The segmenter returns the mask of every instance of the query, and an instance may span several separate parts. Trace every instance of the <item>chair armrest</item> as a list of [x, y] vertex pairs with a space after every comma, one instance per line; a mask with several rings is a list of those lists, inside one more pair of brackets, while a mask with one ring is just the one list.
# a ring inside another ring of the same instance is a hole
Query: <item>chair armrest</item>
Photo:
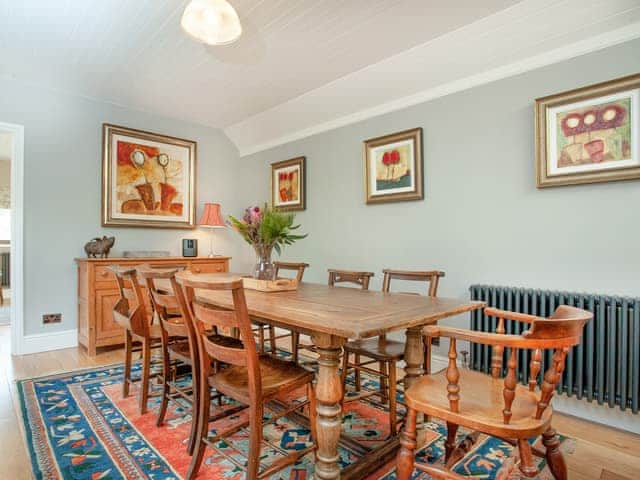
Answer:
[[442, 326], [433, 325], [423, 328], [423, 335], [430, 337], [440, 337], [455, 338], [461, 340], [488, 345], [494, 345], [506, 347], [522, 347], [524, 343], [528, 343], [526, 339], [519, 335], [510, 335], [475, 331], [466, 329]]
[[530, 324], [535, 320], [542, 318], [534, 315], [525, 314], [517, 312], [507, 311], [489, 307], [484, 308], [484, 313], [489, 316], [517, 321]]

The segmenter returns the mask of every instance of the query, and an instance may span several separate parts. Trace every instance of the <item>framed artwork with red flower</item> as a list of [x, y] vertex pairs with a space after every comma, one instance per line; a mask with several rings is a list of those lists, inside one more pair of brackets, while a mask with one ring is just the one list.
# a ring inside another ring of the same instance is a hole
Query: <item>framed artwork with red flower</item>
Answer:
[[103, 124], [102, 225], [124, 227], [195, 228], [195, 175], [197, 144], [193, 141], [107, 124]]
[[640, 178], [640, 74], [638, 74], [537, 99], [535, 105], [537, 188], [635, 179]]
[[306, 209], [305, 200], [305, 157], [297, 157], [292, 159], [271, 164], [271, 195], [273, 208], [280, 211], [297, 211]]
[[423, 169], [422, 146], [422, 128], [417, 128], [367, 140], [364, 143], [365, 197], [367, 204], [417, 200], [423, 200]]

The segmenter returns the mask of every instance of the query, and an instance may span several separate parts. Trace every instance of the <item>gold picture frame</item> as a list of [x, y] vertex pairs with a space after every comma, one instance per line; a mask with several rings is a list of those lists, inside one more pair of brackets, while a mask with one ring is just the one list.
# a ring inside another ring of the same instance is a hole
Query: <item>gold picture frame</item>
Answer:
[[408, 130], [366, 140], [363, 143], [365, 198], [367, 204], [422, 200], [424, 196], [423, 183], [422, 127]]
[[627, 180], [640, 179], [640, 73], [536, 99], [535, 104], [535, 131], [536, 183], [538, 188]]
[[170, 136], [104, 123], [103, 128], [102, 190], [102, 227], [141, 227], [183, 229], [195, 229], [196, 187], [195, 183], [197, 152], [197, 142]]
[[306, 173], [305, 169], [306, 157], [302, 156], [271, 164], [271, 203], [274, 209], [280, 211], [301, 211], [306, 209]]

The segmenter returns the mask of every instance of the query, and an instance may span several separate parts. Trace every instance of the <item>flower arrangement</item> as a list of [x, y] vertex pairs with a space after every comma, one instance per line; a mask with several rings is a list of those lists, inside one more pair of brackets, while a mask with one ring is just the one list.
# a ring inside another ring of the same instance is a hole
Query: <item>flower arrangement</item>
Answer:
[[229, 214], [229, 222], [233, 229], [237, 231], [247, 243], [253, 247], [258, 258], [254, 273], [254, 277], [259, 279], [272, 280], [275, 272], [271, 259], [271, 255], [273, 248], [279, 255], [286, 246], [291, 245], [298, 240], [306, 238], [308, 234], [296, 234], [291, 232], [298, 229], [301, 225], [294, 225], [295, 214], [279, 212], [265, 204], [263, 208], [252, 206], [246, 209], [242, 219], [238, 219]]

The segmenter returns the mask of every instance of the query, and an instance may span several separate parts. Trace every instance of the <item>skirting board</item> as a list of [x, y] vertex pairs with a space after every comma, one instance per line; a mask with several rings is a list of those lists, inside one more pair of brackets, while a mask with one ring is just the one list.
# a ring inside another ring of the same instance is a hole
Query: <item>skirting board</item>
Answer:
[[60, 349], [76, 347], [78, 343], [77, 329], [38, 334], [26, 335], [22, 338], [22, 344], [18, 351], [20, 355], [30, 354]]

